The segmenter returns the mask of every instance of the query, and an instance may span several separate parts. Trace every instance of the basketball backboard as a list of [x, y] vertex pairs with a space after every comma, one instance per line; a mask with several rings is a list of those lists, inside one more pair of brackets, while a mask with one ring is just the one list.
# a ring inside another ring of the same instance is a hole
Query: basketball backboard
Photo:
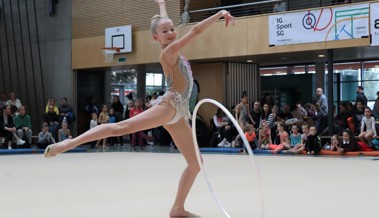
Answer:
[[118, 53], [123, 53], [132, 52], [132, 34], [131, 25], [128, 25], [124, 26], [110, 27], [105, 29], [105, 47], [115, 47], [120, 48], [120, 52]]

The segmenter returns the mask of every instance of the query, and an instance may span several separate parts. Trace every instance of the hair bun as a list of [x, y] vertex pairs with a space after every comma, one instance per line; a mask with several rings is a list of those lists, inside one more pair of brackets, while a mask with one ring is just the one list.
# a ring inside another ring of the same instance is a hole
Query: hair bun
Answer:
[[154, 15], [151, 19], [151, 22], [155, 22], [154, 21], [159, 19], [160, 17], [161, 19], [161, 15], [157, 14], [158, 15]]

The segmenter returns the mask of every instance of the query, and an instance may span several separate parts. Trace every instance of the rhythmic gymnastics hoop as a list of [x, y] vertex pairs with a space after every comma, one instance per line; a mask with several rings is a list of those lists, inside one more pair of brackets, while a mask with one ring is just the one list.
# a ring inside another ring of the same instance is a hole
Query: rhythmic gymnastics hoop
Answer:
[[197, 103], [194, 109], [192, 117], [192, 134], [194, 142], [195, 149], [198, 163], [206, 181], [209, 190], [218, 207], [227, 218], [231, 218], [231, 217], [224, 207], [221, 202], [217, 197], [210, 183], [203, 164], [202, 161], [200, 151], [197, 140], [196, 131], [196, 120], [197, 112], [200, 106], [205, 103], [209, 103], [213, 104], [222, 109], [232, 122], [238, 131], [239, 134], [242, 139], [245, 146], [248, 152], [253, 167], [256, 172], [258, 179], [258, 185], [260, 190], [261, 206], [261, 217], [264, 218], [264, 203], [263, 190], [263, 186], [260, 173], [258, 168], [255, 162], [253, 153], [251, 148], [242, 130], [237, 122], [232, 115], [223, 105], [216, 101], [212, 99], [203, 99]]

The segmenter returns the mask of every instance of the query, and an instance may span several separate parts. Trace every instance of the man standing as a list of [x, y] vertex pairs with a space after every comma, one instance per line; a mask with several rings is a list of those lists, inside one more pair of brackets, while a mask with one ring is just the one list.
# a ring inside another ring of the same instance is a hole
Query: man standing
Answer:
[[26, 114], [25, 107], [26, 106], [20, 106], [19, 110], [19, 114], [14, 118], [14, 124], [17, 131], [17, 136], [21, 139], [23, 139], [25, 135], [26, 142], [28, 143], [28, 146], [30, 146], [32, 142], [32, 135], [31, 120], [30, 116]]
[[356, 102], [360, 102], [359, 101], [363, 102], [363, 105], [366, 106], [367, 106], [367, 100], [368, 102], [367, 98], [364, 93], [364, 88], [361, 86], [357, 86], [357, 90], [355, 91], [357, 91]]
[[321, 88], [317, 88], [316, 90], [316, 94], [315, 103], [317, 102], [321, 104], [320, 105], [323, 112], [324, 111], [327, 115], [328, 111], [328, 102], [327, 97], [323, 94], [323, 90]]

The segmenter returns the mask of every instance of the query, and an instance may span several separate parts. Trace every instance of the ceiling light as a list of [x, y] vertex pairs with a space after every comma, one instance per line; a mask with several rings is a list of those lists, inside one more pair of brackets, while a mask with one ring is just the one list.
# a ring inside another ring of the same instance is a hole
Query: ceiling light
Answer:
[[321, 58], [324, 57], [326, 56], [322, 54], [321, 54], [317, 56]]
[[252, 61], [254, 60], [248, 60], [245, 62], [250, 63], [254, 62]]

